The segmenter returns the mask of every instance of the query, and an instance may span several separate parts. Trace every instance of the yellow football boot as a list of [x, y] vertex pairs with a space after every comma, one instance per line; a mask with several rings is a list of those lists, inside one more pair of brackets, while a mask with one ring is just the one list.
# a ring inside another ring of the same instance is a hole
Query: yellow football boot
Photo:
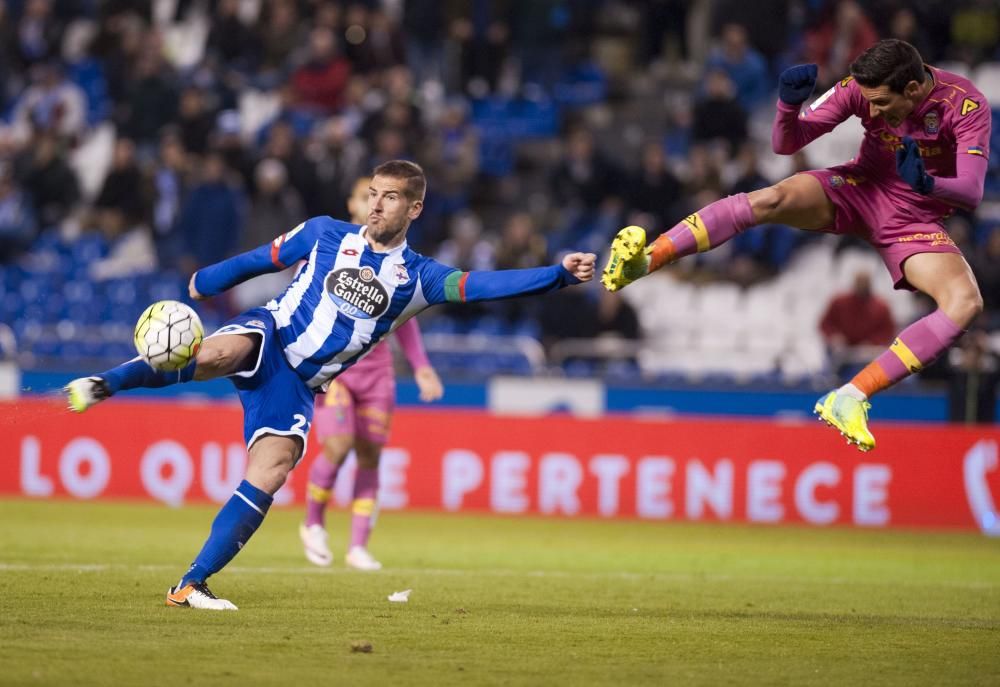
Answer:
[[603, 271], [601, 280], [606, 289], [613, 292], [619, 290], [648, 273], [649, 256], [645, 250], [646, 246], [646, 233], [644, 228], [632, 225], [624, 228], [619, 231], [612, 243], [610, 257]]
[[875, 446], [875, 439], [867, 427], [868, 411], [872, 404], [832, 391], [817, 401], [814, 411], [824, 423], [839, 430], [846, 438], [849, 444], [855, 444], [863, 453], [872, 450]]
[[110, 397], [111, 393], [105, 380], [99, 377], [87, 377], [73, 380], [64, 388], [67, 398], [67, 403], [70, 410], [80, 414], [92, 406]]

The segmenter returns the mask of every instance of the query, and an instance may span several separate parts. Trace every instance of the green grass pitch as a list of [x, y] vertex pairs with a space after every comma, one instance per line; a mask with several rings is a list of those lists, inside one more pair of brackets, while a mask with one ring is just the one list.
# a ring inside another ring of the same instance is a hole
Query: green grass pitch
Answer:
[[[298, 510], [276, 509], [246, 549], [212, 581], [213, 590], [241, 606], [236, 614], [165, 608], [163, 597], [201, 545], [215, 509], [198, 505], [175, 510], [148, 504], [102, 504], [0, 500], [0, 685], [255, 685], [259, 684], [418, 685], [979, 685], [1000, 685], [1000, 542], [971, 533], [898, 532], [519, 518], [413, 513], [384, 513], [372, 544], [387, 569], [376, 574], [314, 568], [303, 559], [297, 535]], [[347, 516], [334, 512], [329, 525], [335, 542], [347, 536]], [[412, 587], [409, 604], [388, 603], [388, 594]], [[370, 642], [372, 653], [352, 652], [354, 642]]]

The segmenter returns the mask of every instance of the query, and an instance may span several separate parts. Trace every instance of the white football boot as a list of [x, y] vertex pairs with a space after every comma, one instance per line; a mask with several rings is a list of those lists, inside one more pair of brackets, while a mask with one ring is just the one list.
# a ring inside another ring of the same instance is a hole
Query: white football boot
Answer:
[[300, 537], [302, 541], [306, 558], [312, 563], [318, 566], [330, 566], [333, 560], [333, 555], [328, 546], [328, 535], [324, 527], [320, 524], [306, 525], [301, 523], [299, 529]]
[[183, 587], [178, 586], [169, 589], [165, 602], [167, 606], [180, 607], [187, 607], [206, 610], [239, 610], [234, 604], [227, 600], [216, 597], [208, 588], [204, 582], [198, 583], [191, 582]]
[[345, 561], [348, 567], [363, 571], [376, 571], [382, 569], [382, 564], [373, 557], [365, 547], [355, 546], [350, 548], [345, 557]]

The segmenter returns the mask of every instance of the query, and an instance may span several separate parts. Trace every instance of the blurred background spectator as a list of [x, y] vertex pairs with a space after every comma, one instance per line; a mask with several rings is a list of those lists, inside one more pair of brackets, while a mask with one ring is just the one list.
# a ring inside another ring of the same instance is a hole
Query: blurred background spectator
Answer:
[[859, 271], [854, 276], [851, 292], [835, 295], [827, 306], [820, 321], [820, 328], [829, 351], [832, 364], [838, 375], [845, 377], [853, 375], [852, 366], [862, 367], [881, 352], [894, 338], [897, 327], [887, 303], [872, 293], [872, 275], [864, 271]]

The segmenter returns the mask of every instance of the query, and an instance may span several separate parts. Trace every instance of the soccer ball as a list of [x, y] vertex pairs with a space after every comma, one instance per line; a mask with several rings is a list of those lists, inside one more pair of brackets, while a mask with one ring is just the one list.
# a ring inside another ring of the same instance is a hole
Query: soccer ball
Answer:
[[203, 326], [196, 312], [186, 304], [177, 301], [165, 300], [150, 305], [140, 316], [134, 331], [134, 343], [139, 354], [152, 368], [163, 371], [175, 371], [186, 367], [197, 353], [203, 340]]

